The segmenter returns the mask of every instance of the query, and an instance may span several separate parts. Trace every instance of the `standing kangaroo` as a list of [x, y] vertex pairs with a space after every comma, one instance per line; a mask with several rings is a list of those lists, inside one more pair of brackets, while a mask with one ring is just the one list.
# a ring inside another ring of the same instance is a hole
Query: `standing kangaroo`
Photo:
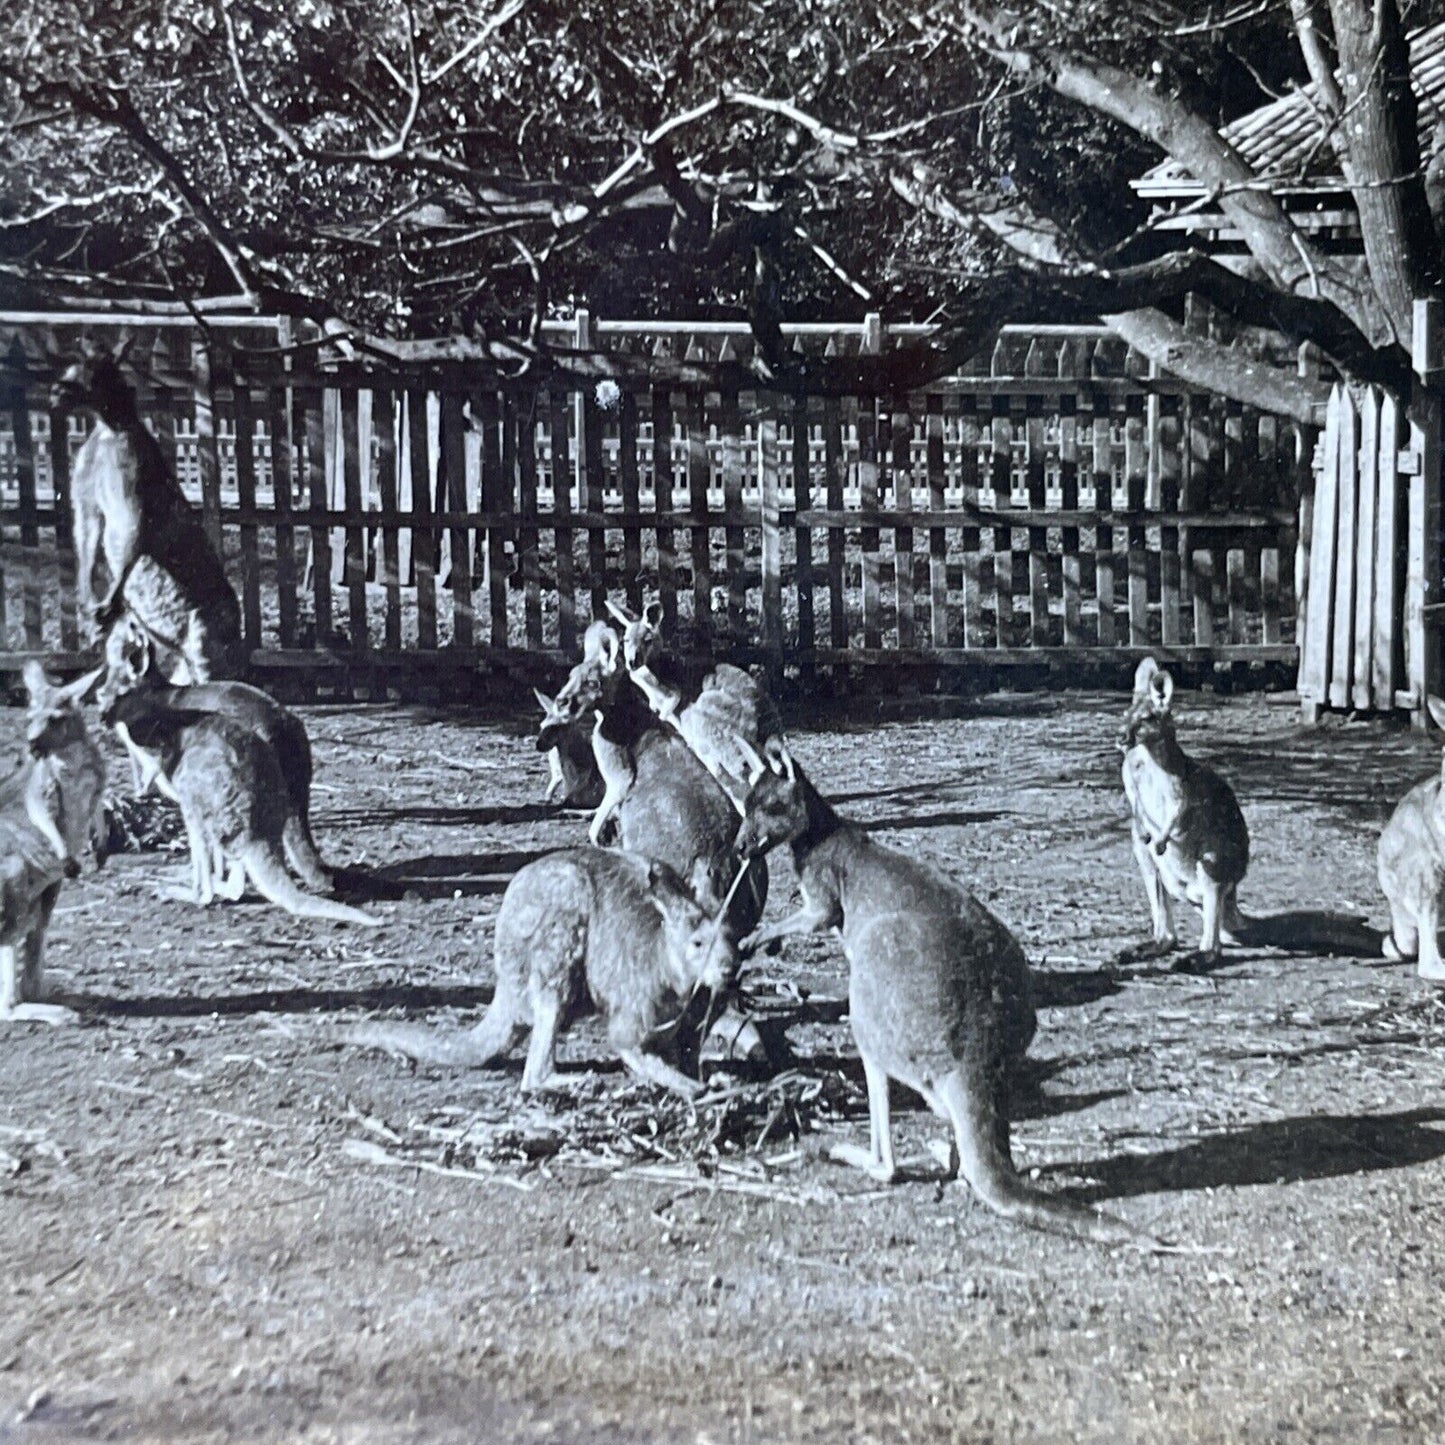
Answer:
[[248, 878], [262, 896], [296, 916], [376, 927], [382, 921], [356, 908], [301, 891], [287, 873], [284, 859], [285, 839], [296, 810], [272, 747], [257, 733], [224, 715], [196, 709], [170, 707], [150, 689], [137, 689], [119, 696], [101, 713], [105, 723], [126, 729], [129, 747], [151, 756], [147, 774], [180, 806], [191, 852], [193, 891], [182, 896], [205, 907], [217, 896], [238, 900]]
[[548, 802], [560, 788], [565, 802], [574, 806], [595, 808], [600, 800], [602, 784], [591, 743], [596, 709], [601, 699], [606, 675], [613, 671], [620, 642], [615, 631], [604, 621], [594, 621], [585, 632], [583, 657], [554, 698], [533, 689], [544, 714], [535, 745], [548, 756], [549, 782], [545, 797]]
[[693, 992], [721, 988], [736, 961], [734, 946], [669, 866], [624, 852], [581, 847], [558, 851], [523, 866], [508, 885], [497, 917], [494, 939], [496, 990], [486, 1014], [471, 1032], [447, 1038], [416, 1024], [375, 1024], [352, 1031], [352, 1041], [427, 1061], [456, 1065], [486, 1065], [507, 1056], [529, 1025], [532, 1032], [521, 1082], [523, 1092], [555, 1084], [557, 1039], [576, 1019], [596, 1011], [605, 1018], [610, 1041], [631, 1073], [689, 1099], [700, 1093], [701, 1084], [659, 1055], [663, 1044], [681, 1044]]
[[[1434, 981], [1445, 981], [1445, 964], [1441, 957], [1438, 938], [1440, 900], [1445, 878], [1445, 794], [1442, 790], [1442, 771], [1406, 792], [1382, 831], [1378, 848], [1378, 878], [1390, 908], [1391, 927], [1382, 944], [1385, 957], [1398, 960], [1416, 957], [1419, 977]], [[1445, 729], [1445, 702], [1432, 695], [1427, 700], [1428, 712], [1437, 725]]]
[[78, 702], [98, 681], [98, 671], [62, 688], [51, 685], [38, 661], [25, 664], [24, 677], [29, 697], [26, 763], [0, 784], [0, 1021], [69, 1022], [76, 1017], [71, 1009], [44, 1003], [44, 937], [65, 876], [74, 875], [83, 857], [99, 867], [104, 858], [105, 820], [103, 802], [106, 774], [105, 762], [85, 724]]
[[1131, 812], [1134, 850], [1149, 898], [1153, 923], [1153, 940], [1128, 951], [1129, 958], [1160, 957], [1177, 948], [1171, 899], [1186, 901], [1202, 910], [1201, 949], [1188, 961], [1211, 964], [1219, 959], [1222, 941], [1236, 943], [1247, 923], [1238, 910], [1236, 892], [1249, 864], [1248, 829], [1232, 789], [1216, 771], [1187, 757], [1177, 742], [1172, 711], [1173, 679], [1148, 657], [1136, 669], [1133, 698], [1120, 735], [1123, 783]]
[[[105, 678], [97, 698], [103, 713], [124, 694], [139, 689], [148, 693], [152, 704], [176, 712], [210, 713], [225, 717], [255, 733], [274, 752], [291, 806], [286, 815], [282, 838], [287, 860], [312, 892], [329, 893], [334, 885], [333, 871], [321, 858], [310, 828], [310, 792], [313, 774], [312, 752], [303, 720], [259, 689], [238, 681], [222, 681], [183, 686], [167, 685], [154, 665], [153, 645], [132, 617], [124, 617], [113, 626], [107, 638]], [[160, 767], [156, 754], [135, 747], [124, 723], [116, 729], [130, 756], [137, 795], [145, 792]]]
[[[138, 416], [135, 392], [125, 379], [115, 356], [98, 354], [68, 369], [60, 380], [59, 396], [77, 409], [91, 413], [96, 421], [75, 459], [71, 481], [78, 601], [83, 616], [99, 635], [128, 607], [150, 638], [166, 653], [169, 673], [175, 681], [201, 682], [236, 671], [240, 641], [240, 609], [222, 564], [196, 514], [165, 465], [159, 445]], [[102, 556], [109, 577], [103, 591], [97, 591], [96, 566]]]
[[931, 1110], [951, 1124], [948, 1172], [961, 1172], [982, 1201], [1000, 1214], [1037, 1226], [1061, 1228], [1102, 1242], [1117, 1242], [1136, 1236], [1120, 1220], [1030, 1188], [1016, 1173], [1010, 1155], [1007, 1105], [1010, 1064], [1021, 1058], [1034, 1030], [1027, 962], [1008, 929], [967, 891], [937, 869], [888, 848], [839, 816], [818, 793], [778, 738], [753, 763], [753, 779], [738, 837], [739, 850], [751, 857], [788, 843], [804, 901], [799, 911], [740, 944], [743, 955], [788, 936], [837, 929], [849, 964], [849, 1014], [867, 1080], [871, 1147], [839, 1146], [833, 1154], [885, 1183], [895, 1177], [888, 1090], [892, 1078], [919, 1092]]

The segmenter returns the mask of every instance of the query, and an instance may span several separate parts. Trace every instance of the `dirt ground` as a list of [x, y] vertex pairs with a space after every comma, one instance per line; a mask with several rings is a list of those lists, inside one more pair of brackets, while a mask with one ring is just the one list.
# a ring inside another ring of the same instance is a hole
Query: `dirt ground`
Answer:
[[[892, 844], [938, 855], [1019, 933], [1039, 974], [1038, 1094], [1021, 1102], [1013, 1147], [1019, 1165], [1179, 1246], [1173, 1254], [1108, 1249], [1010, 1227], [921, 1164], [912, 1180], [885, 1189], [821, 1157], [829, 1142], [867, 1138], [860, 1074], [841, 1007], [845, 970], [831, 939], [795, 943], [755, 979], [759, 1000], [792, 1024], [795, 1067], [780, 1081], [716, 1080], [731, 1096], [692, 1115], [624, 1078], [591, 1025], [568, 1037], [569, 1092], [522, 1104], [517, 1073], [416, 1068], [345, 1043], [346, 1030], [367, 1016], [466, 1022], [490, 994], [490, 926], [508, 876], [527, 859], [582, 838], [583, 821], [539, 805], [546, 774], [522, 719], [504, 724], [414, 708], [310, 711], [322, 850], [408, 888], [407, 896], [367, 904], [387, 920], [379, 931], [299, 922], [254, 901], [201, 911], [155, 899], [180, 855], [124, 855], [64, 891], [50, 938], [51, 977], [86, 1016], [80, 1027], [11, 1026], [0, 1114], [0, 1228], [7, 1243], [0, 1328], [0, 1440], [524, 1441], [1425, 1440], [1445, 1435], [1439, 1280], [1445, 1276], [1445, 1005], [1411, 970], [1362, 955], [1373, 940], [1342, 915], [1384, 922], [1374, 871], [1375, 837], [1393, 799], [1440, 762], [1436, 744], [1373, 724], [1300, 731], [1292, 711], [1261, 699], [1180, 697], [1182, 741], [1234, 780], [1255, 844], [1242, 904], [1301, 949], [1239, 948], [1209, 977], [1108, 965], [1149, 923], [1130, 849], [1114, 748], [1120, 696], [988, 697], [959, 720], [795, 729], [795, 752], [825, 792]], [[899, 1149], [914, 1158], [942, 1126], [900, 1096]], [[792, 906], [791, 868], [777, 858], [770, 914]]]

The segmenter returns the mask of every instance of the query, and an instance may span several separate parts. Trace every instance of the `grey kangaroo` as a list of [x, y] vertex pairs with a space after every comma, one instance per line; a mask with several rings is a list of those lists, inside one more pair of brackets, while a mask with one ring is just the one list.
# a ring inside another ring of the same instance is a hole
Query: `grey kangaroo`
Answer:
[[[1382, 943], [1385, 957], [1398, 960], [1416, 957], [1419, 977], [1434, 981], [1445, 981], [1445, 969], [1438, 943], [1440, 897], [1445, 878], [1445, 796], [1442, 792], [1442, 772], [1437, 773], [1414, 787], [1402, 798], [1382, 831], [1378, 847], [1378, 878], [1390, 908], [1391, 926]], [[1433, 695], [1427, 699], [1428, 712], [1437, 725], [1445, 729], [1445, 702]]]
[[495, 994], [486, 1014], [471, 1032], [446, 1038], [418, 1024], [368, 1025], [351, 1033], [352, 1041], [424, 1060], [455, 1065], [486, 1065], [506, 1057], [529, 1026], [532, 1032], [520, 1086], [525, 1091], [541, 1090], [555, 1083], [557, 1038], [578, 1018], [597, 1011], [606, 1020], [609, 1040], [631, 1073], [689, 1099], [701, 1092], [701, 1084], [660, 1055], [664, 1046], [680, 1044], [694, 992], [721, 988], [737, 962], [733, 944], [668, 865], [620, 851], [581, 847], [554, 852], [519, 869], [504, 894], [494, 934]]
[[217, 897], [239, 899], [248, 878], [262, 896], [296, 916], [376, 927], [382, 921], [356, 908], [301, 891], [286, 871], [283, 842], [295, 810], [274, 750], [258, 733], [219, 713], [169, 706], [149, 689], [135, 689], [116, 698], [101, 714], [106, 723], [127, 730], [128, 747], [152, 756], [149, 776], [180, 806], [191, 852], [193, 892], [181, 896], [206, 907]]
[[1030, 1188], [1016, 1173], [1010, 1155], [1007, 1105], [1010, 1064], [1021, 1058], [1035, 1029], [1028, 970], [1022, 950], [1007, 928], [965, 889], [935, 868], [886, 847], [838, 815], [815, 789], [779, 738], [753, 764], [753, 780], [737, 844], [748, 857], [789, 844], [804, 903], [797, 913], [742, 942], [742, 956], [788, 936], [837, 929], [850, 967], [848, 1011], [866, 1076], [871, 1126], [871, 1147], [839, 1146], [834, 1155], [885, 1182], [895, 1177], [888, 1090], [890, 1077], [912, 1088], [950, 1125], [949, 1175], [961, 1172], [982, 1201], [1000, 1214], [1037, 1226], [1058, 1228], [1106, 1243], [1139, 1237], [1115, 1218]]
[[1133, 699], [1120, 734], [1123, 783], [1131, 812], [1134, 850], [1149, 898], [1153, 924], [1153, 940], [1128, 951], [1128, 958], [1161, 957], [1177, 948], [1171, 899], [1186, 901], [1202, 910], [1201, 949], [1186, 962], [1214, 962], [1219, 958], [1222, 942], [1236, 943], [1249, 922], [1239, 912], [1236, 895], [1249, 863], [1248, 829], [1232, 789], [1218, 773], [1188, 757], [1177, 742], [1172, 711], [1173, 679], [1148, 657], [1136, 669]]
[[78, 703], [98, 681], [98, 671], [60, 688], [50, 683], [38, 661], [28, 661], [23, 672], [30, 703], [27, 719], [27, 761], [0, 785], [0, 1020], [64, 1023], [75, 1019], [73, 1010], [44, 1002], [44, 937], [64, 879], [76, 873], [83, 858], [99, 868], [105, 857], [104, 795], [106, 774], [104, 759], [87, 729]]
[[[97, 697], [103, 712], [126, 693], [139, 688], [149, 693], [153, 703], [171, 710], [210, 713], [225, 717], [257, 734], [273, 750], [291, 805], [285, 820], [282, 839], [288, 861], [312, 892], [330, 892], [334, 883], [333, 870], [323, 861], [315, 844], [310, 825], [310, 792], [313, 774], [312, 752], [303, 720], [261, 690], [238, 681], [221, 681], [185, 686], [167, 685], [154, 664], [154, 645], [133, 618], [125, 617], [116, 622], [107, 638], [105, 677]], [[123, 723], [116, 728], [130, 755], [137, 794], [145, 791], [159, 765], [156, 755], [134, 747]]]
[[[196, 513], [165, 466], [160, 447], [139, 417], [135, 393], [121, 372], [117, 357], [100, 353], [66, 370], [57, 394], [72, 407], [92, 414], [96, 422], [75, 460], [71, 482], [78, 599], [82, 614], [99, 635], [127, 608], [165, 655], [169, 673], [175, 681], [201, 682], [236, 671], [240, 642], [240, 605]], [[102, 557], [108, 577], [102, 592], [97, 590], [96, 567]]]

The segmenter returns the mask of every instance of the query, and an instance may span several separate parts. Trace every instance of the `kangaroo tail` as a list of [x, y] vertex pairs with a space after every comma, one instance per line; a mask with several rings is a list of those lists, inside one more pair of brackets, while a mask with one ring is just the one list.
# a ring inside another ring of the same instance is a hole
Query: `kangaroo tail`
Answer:
[[261, 842], [252, 842], [242, 853], [246, 871], [255, 887], [264, 897], [296, 916], [345, 922], [367, 927], [380, 927], [382, 920], [360, 910], [327, 898], [318, 898], [299, 889], [287, 872], [274, 846]]
[[1000, 1215], [1039, 1228], [1109, 1244], [1152, 1242], [1147, 1237], [1113, 1216], [1031, 1188], [1017, 1174], [1000, 1139], [991, 1098], [986, 1090], [968, 1089], [960, 1069], [940, 1084], [939, 1092], [954, 1125], [962, 1173], [981, 1201]]
[[283, 843], [287, 859], [308, 888], [318, 893], [330, 893], [335, 885], [334, 872], [320, 856], [305, 819], [294, 812], [287, 820], [283, 832]]
[[361, 1025], [347, 1035], [348, 1041], [361, 1046], [377, 1048], [422, 1062], [458, 1067], [481, 1066], [500, 1061], [515, 1045], [521, 1032], [513, 1008], [497, 998], [474, 1029], [466, 1031], [440, 1032], [425, 1025], [410, 1023], [373, 1023]]
[[1222, 935], [1223, 941], [1237, 945], [1247, 945], [1256, 940], [1264, 924], [1264, 920], [1245, 914], [1239, 909], [1234, 887], [1230, 886], [1226, 891], [1222, 902], [1221, 913]]

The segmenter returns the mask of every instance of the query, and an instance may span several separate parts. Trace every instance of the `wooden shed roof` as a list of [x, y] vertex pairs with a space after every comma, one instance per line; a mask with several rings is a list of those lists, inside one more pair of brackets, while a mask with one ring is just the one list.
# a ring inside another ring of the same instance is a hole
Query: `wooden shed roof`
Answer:
[[[1343, 181], [1322, 124], [1313, 82], [1226, 125], [1220, 132], [1260, 176], [1278, 181], [1277, 190], [1302, 192], [1343, 189]], [[1409, 37], [1413, 85], [1419, 104], [1421, 151], [1427, 162], [1433, 152], [1436, 127], [1445, 117], [1445, 26], [1444, 22], [1411, 32]], [[1138, 195], [1155, 200], [1196, 198], [1206, 191], [1184, 167], [1172, 160], [1165, 160], [1131, 183]]]

